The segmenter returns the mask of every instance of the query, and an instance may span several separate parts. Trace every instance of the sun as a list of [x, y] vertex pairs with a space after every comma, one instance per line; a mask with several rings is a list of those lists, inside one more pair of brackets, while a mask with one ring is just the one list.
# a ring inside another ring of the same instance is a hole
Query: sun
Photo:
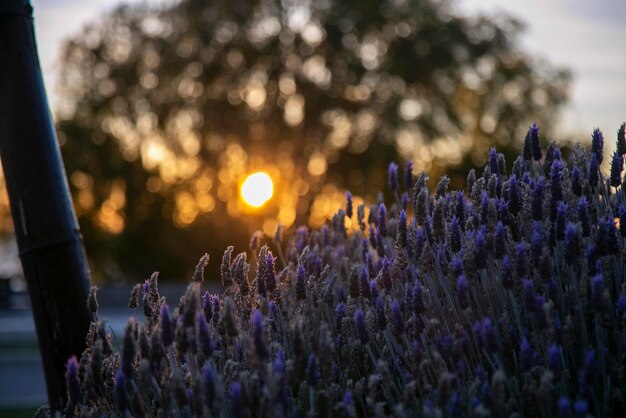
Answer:
[[244, 201], [249, 205], [257, 208], [262, 206], [273, 196], [273, 184], [272, 180], [268, 174], [264, 172], [258, 172], [250, 175], [246, 178], [241, 187], [241, 195]]

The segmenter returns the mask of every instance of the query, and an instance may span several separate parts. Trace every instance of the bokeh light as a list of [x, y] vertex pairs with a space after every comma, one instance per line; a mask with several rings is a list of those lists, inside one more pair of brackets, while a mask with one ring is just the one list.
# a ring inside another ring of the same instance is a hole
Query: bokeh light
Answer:
[[264, 172], [258, 172], [248, 176], [243, 183], [241, 187], [241, 195], [244, 201], [249, 205], [253, 207], [261, 207], [273, 196], [273, 184], [272, 180], [268, 174]]

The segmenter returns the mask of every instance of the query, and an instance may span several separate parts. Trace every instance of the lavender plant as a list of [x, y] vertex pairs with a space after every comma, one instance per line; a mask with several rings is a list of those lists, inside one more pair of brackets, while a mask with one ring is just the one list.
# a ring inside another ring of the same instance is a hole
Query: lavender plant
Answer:
[[[388, 181], [394, 201], [372, 205], [371, 216], [366, 221], [364, 205], [354, 211], [351, 193], [331, 224], [318, 230], [299, 229], [289, 243], [277, 232], [273, 245], [282, 254], [279, 261], [258, 234], [250, 241], [255, 262], [250, 266], [246, 252], [232, 258], [233, 246], [226, 249], [221, 264], [222, 295], [202, 292], [203, 271], [209, 256], [202, 256], [185, 294], [173, 310], [158, 293], [158, 273], [133, 289], [129, 305], [133, 312], [142, 304], [144, 319], [140, 324], [134, 314], [128, 322], [120, 350], [114, 350], [102, 322], [93, 322], [82, 358], [67, 361], [68, 416], [207, 416], [211, 417], [382, 416], [406, 417], [477, 416], [597, 417], [626, 416], [626, 263], [626, 210], [622, 174], [626, 140], [622, 124], [608, 179], [599, 172], [604, 140], [600, 130], [593, 131], [591, 153], [577, 145], [566, 162], [555, 143], [542, 152], [538, 126], [530, 127], [522, 153], [507, 176], [505, 158], [493, 148], [481, 176], [471, 170], [465, 191], [448, 191], [448, 179], [444, 177], [431, 195], [424, 172], [414, 178], [412, 163], [406, 165], [403, 182], [398, 181], [398, 165], [390, 164]], [[345, 229], [345, 217], [352, 218], [355, 228]], [[95, 293], [90, 296], [90, 308], [97, 310]]]

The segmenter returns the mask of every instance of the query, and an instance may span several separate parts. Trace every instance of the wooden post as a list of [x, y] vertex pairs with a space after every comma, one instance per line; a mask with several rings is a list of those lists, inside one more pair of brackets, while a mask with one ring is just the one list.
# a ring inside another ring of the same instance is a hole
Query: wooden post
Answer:
[[49, 110], [36, 48], [30, 0], [1, 0], [0, 5], [0, 154], [9, 197], [13, 222], [25, 278], [27, 282], [45, 375], [49, 405], [54, 410], [61, 410], [67, 397], [64, 375], [66, 362], [71, 355], [79, 356], [85, 347], [85, 336], [88, 331], [91, 315], [86, 306], [89, 282], [89, 270], [52, 120]]

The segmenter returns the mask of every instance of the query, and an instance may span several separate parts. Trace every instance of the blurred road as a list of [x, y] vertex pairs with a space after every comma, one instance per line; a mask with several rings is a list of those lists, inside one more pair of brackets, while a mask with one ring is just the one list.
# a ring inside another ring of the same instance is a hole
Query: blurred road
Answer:
[[[45, 383], [32, 314], [28, 306], [28, 296], [17, 294], [11, 304], [12, 309], [0, 309], [0, 408], [35, 407], [46, 403]], [[113, 332], [118, 341], [122, 342], [124, 327], [132, 312], [127, 306], [131, 285], [108, 287], [99, 290], [98, 297], [100, 307], [99, 318], [106, 321], [108, 330]], [[160, 284], [159, 288], [161, 295], [166, 297], [167, 302], [171, 307], [176, 306], [186, 288], [186, 284]], [[210, 285], [208, 290], [212, 292], [219, 292], [217, 285]], [[140, 307], [136, 312], [139, 320], [144, 320]], [[115, 347], [115, 337], [113, 341]]]

